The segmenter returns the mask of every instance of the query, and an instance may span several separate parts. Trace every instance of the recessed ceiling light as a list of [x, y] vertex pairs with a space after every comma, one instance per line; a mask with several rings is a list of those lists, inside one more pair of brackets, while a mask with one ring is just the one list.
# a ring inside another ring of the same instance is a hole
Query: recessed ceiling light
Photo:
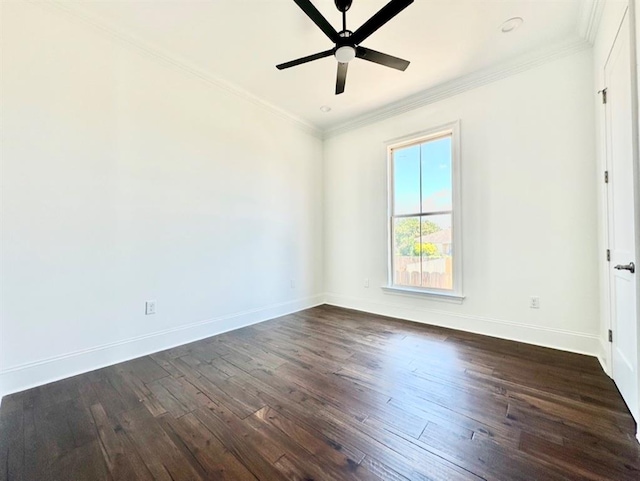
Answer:
[[332, 110], [331, 107], [327, 106], [328, 105], [324, 105], [320, 107], [320, 110], [325, 113], [327, 113], [331, 111]]
[[519, 17], [514, 17], [507, 20], [503, 23], [501, 27], [501, 31], [504, 33], [508, 33], [512, 32], [522, 25], [523, 21], [524, 21], [523, 18]]

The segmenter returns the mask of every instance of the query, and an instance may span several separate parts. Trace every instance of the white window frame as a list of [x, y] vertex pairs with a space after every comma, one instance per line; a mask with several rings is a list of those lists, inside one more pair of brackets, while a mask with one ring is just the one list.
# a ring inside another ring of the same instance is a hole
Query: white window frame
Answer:
[[[462, 239], [461, 169], [460, 142], [460, 120], [452, 122], [385, 142], [387, 153], [387, 251], [388, 280], [387, 285], [382, 288], [387, 292], [431, 297], [449, 301], [460, 302], [464, 299], [463, 288], [462, 256], [463, 252]], [[393, 150], [436, 139], [451, 134], [452, 162], [452, 199], [453, 257], [453, 290], [411, 287], [394, 284], [393, 273], [393, 207], [394, 189], [393, 166]]]

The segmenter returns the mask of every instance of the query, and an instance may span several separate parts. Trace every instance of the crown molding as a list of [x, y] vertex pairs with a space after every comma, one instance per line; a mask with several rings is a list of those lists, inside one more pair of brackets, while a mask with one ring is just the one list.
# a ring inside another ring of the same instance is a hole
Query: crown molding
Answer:
[[593, 45], [596, 37], [606, 0], [582, 0], [580, 7], [578, 25], [578, 35], [592, 45]]
[[464, 76], [459, 77], [400, 100], [384, 107], [372, 111], [329, 128], [324, 131], [324, 138], [327, 139], [364, 126], [381, 121], [479, 87], [505, 78], [536, 67], [557, 59], [591, 48], [590, 44], [585, 39], [580, 39], [555, 45], [555, 46], [526, 55], [520, 56], [513, 60], [496, 66], [480, 70]]
[[321, 129], [305, 120], [251, 93], [228, 81], [204, 71], [189, 62], [170, 54], [163, 49], [142, 40], [111, 25], [105, 23], [65, 4], [60, 3], [55, 0], [40, 1], [28, 0], [30, 4], [60, 12], [82, 23], [100, 33], [108, 36], [125, 46], [134, 50], [143, 55], [189, 75], [193, 76], [210, 85], [225, 91], [238, 97], [271, 113], [279, 118], [287, 121], [303, 131], [322, 140], [323, 134]]

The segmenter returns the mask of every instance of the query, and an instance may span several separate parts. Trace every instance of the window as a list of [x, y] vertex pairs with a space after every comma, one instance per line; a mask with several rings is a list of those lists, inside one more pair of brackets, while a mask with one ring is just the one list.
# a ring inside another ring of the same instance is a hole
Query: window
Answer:
[[389, 288], [462, 298], [459, 181], [459, 126], [457, 122], [428, 132], [424, 132], [392, 143], [388, 146], [389, 160], [389, 229], [390, 233], [389, 252]]

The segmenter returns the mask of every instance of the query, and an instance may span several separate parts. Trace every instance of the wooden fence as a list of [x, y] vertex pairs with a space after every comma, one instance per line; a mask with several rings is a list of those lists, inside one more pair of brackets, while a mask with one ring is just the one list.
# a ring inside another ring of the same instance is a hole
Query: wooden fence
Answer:
[[452, 258], [449, 256], [437, 259], [423, 258], [419, 256], [395, 256], [394, 261], [394, 283], [398, 285], [417, 287], [421, 287], [443, 289], [453, 289], [452, 262]]

